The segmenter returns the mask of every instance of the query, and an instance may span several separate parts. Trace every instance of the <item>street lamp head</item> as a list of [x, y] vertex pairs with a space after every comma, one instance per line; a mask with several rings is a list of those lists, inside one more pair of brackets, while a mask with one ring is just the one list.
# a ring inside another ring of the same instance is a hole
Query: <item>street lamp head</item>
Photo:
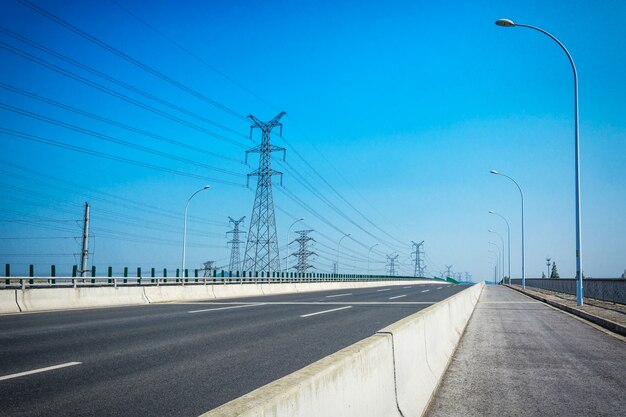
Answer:
[[202, 188], [204, 189], [202, 190], [207, 189], [211, 188], [211, 185], [206, 185]]
[[487, 231], [493, 233], [493, 230], [490, 229]]
[[301, 219], [300, 217], [298, 221], [303, 221], [304, 220], [303, 216]]
[[493, 211], [489, 210], [488, 213], [491, 214], [495, 214]]
[[492, 174], [499, 175], [499, 172], [495, 170], [490, 170], [491, 175]]
[[514, 27], [515, 25], [515, 24], [512, 20], [508, 19], [499, 19], [494, 23], [497, 25], [503, 27]]

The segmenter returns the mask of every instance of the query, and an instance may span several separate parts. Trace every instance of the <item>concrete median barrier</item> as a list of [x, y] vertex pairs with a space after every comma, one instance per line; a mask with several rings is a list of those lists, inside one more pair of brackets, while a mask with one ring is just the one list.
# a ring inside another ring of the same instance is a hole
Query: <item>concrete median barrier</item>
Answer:
[[0, 290], [0, 314], [13, 313], [19, 313], [20, 310], [17, 303], [16, 296], [16, 290]]
[[214, 299], [215, 297], [212, 290], [212, 286], [206, 285], [162, 285], [160, 286], [155, 286], [143, 287], [144, 293], [149, 303], [159, 303], [181, 301], [197, 301]]
[[206, 413], [200, 417], [311, 417], [315, 416], [336, 417], [420, 417], [425, 411], [431, 398], [443, 375], [474, 309], [485, 284], [481, 283], [408, 317], [381, 330], [374, 335], [291, 374]]

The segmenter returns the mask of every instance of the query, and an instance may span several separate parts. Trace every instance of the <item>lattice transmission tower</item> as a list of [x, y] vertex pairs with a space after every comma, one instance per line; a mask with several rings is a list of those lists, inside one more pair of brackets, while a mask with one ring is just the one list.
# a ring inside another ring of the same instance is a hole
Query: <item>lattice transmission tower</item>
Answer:
[[417, 243], [412, 241], [414, 252], [411, 254], [415, 256], [414, 261], [414, 277], [424, 277], [424, 252], [423, 247], [424, 241]]
[[227, 232], [227, 235], [230, 234], [232, 235], [232, 239], [227, 243], [231, 245], [231, 253], [229, 265], [229, 271], [241, 271], [240, 249], [240, 245], [242, 242], [240, 239], [240, 234], [245, 234], [246, 232], [240, 231], [239, 226], [244, 222], [245, 216], [237, 220], [236, 220], [229, 216], [229, 223], [233, 223], [233, 230]]
[[452, 278], [451, 273], [452, 275], [451, 269], [453, 265], [446, 265], [446, 270], [447, 268], [446, 274], [446, 278]]
[[389, 255], [387, 255], [387, 270], [388, 276], [396, 276], [396, 262], [399, 255], [396, 254], [395, 256]]
[[210, 277], [213, 270], [216, 269], [215, 265], [215, 261], [207, 261], [203, 263], [203, 268], [201, 269], [203, 272], [203, 277]]
[[298, 250], [290, 255], [296, 257], [297, 263], [290, 269], [295, 269], [298, 273], [302, 273], [307, 272], [307, 270], [315, 267], [309, 263], [309, 257], [318, 255], [317, 253], [309, 250], [309, 242], [315, 242], [315, 240], [308, 235], [314, 230], [301, 230], [295, 232], [299, 235], [293, 242], [298, 242]]
[[274, 204], [272, 190], [272, 175], [281, 175], [282, 184], [282, 173], [271, 169], [271, 153], [275, 151], [283, 151], [283, 161], [285, 157], [285, 148], [278, 147], [271, 144], [270, 138], [272, 129], [276, 126], [280, 126], [280, 133], [282, 137], [282, 125], [279, 121], [286, 113], [282, 112], [265, 124], [250, 114], [249, 118], [253, 121], [250, 132], [251, 137], [254, 127], [262, 130], [262, 141], [260, 145], [246, 151], [246, 162], [249, 153], [260, 153], [259, 168], [248, 174], [248, 180], [250, 176], [258, 176], [256, 192], [247, 241], [243, 265], [243, 271], [262, 272], [280, 271], [280, 261], [275, 219]]

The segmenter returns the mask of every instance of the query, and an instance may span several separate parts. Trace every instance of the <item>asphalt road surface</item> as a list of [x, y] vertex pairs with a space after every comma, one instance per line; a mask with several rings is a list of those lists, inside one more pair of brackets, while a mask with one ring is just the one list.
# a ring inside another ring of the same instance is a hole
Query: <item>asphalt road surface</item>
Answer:
[[0, 316], [0, 416], [197, 416], [367, 337], [386, 326], [466, 288], [442, 283], [328, 291], [304, 294], [279, 295], [192, 303], [155, 304], [140, 306], [8, 315]]

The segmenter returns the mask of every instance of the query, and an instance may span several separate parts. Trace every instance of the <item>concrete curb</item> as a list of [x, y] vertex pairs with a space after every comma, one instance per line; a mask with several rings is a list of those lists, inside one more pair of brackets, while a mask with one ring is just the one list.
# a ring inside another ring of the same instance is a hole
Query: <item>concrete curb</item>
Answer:
[[395, 323], [371, 336], [284, 377], [270, 383], [202, 415], [201, 417], [379, 417], [421, 417], [442, 377], [475, 307], [485, 283], [481, 283]]
[[536, 294], [528, 292], [520, 288], [508, 285], [505, 285], [508, 287], [532, 298], [577, 316], [589, 321], [615, 333], [626, 336], [626, 326], [620, 324], [604, 318], [594, 315], [573, 307], [553, 301]]

